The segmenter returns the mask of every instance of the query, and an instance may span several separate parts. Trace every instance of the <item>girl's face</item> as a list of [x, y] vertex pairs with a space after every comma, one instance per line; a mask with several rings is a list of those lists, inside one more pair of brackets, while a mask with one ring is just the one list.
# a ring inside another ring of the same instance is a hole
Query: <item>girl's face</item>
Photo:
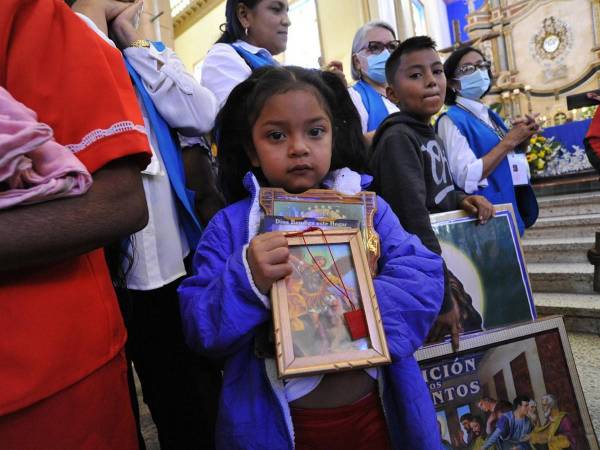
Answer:
[[300, 193], [318, 186], [329, 171], [332, 153], [332, 126], [330, 118], [314, 92], [302, 89], [290, 91], [270, 97], [266, 102], [252, 129], [252, 138], [255, 151], [250, 151], [248, 155], [253, 166], [260, 167], [270, 186], [282, 188], [291, 193]]
[[288, 15], [288, 0], [261, 0], [251, 9], [241, 3], [238, 12], [238, 17], [242, 26], [248, 30], [248, 34], [245, 38], [248, 42], [256, 46], [267, 49], [273, 55], [277, 55], [285, 51], [287, 45], [288, 29], [291, 24]]

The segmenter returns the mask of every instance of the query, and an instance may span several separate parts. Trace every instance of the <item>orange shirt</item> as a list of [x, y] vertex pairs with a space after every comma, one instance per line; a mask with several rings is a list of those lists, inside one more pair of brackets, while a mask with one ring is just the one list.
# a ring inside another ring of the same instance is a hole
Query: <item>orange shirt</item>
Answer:
[[[67, 7], [63, 0], [2, 0], [0, 11], [0, 82], [16, 99], [37, 112], [39, 120], [51, 126], [58, 142], [71, 148], [92, 174], [113, 160], [136, 154], [142, 168], [149, 160], [149, 147], [137, 101], [120, 53], [100, 39]], [[102, 251], [98, 250], [46, 267], [14, 272], [0, 272], [0, 415], [20, 409], [48, 396], [78, 381], [111, 360], [123, 346], [126, 335]]]

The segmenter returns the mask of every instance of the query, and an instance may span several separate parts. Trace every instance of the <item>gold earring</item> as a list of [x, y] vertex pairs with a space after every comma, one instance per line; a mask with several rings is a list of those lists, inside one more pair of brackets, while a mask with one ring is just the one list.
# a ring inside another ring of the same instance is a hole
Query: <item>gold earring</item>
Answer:
[[244, 27], [245, 36], [248, 37], [248, 32], [249, 28], [247, 26], [245, 29]]

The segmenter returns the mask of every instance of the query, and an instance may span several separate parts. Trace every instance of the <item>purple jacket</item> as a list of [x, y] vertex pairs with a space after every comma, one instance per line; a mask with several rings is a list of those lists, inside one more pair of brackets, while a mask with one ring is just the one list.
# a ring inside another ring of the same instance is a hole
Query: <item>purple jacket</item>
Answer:
[[[256, 358], [254, 351], [253, 339], [258, 327], [271, 319], [271, 312], [263, 302], [268, 301], [254, 286], [245, 257], [246, 245], [257, 233], [260, 216], [257, 194], [259, 187], [254, 177], [249, 174], [244, 181], [251, 196], [220, 211], [205, 229], [194, 258], [194, 275], [186, 279], [179, 288], [180, 304], [186, 338], [190, 348], [206, 355], [225, 359], [223, 388], [220, 401], [216, 434], [217, 448], [230, 450], [265, 449], [294, 449], [294, 432], [283, 384], [278, 378], [274, 360]], [[434, 408], [413, 353], [423, 342], [439, 310], [443, 294], [442, 259], [425, 248], [416, 237], [405, 232], [386, 202], [379, 198], [374, 222], [381, 242], [379, 273], [373, 280], [393, 363], [380, 371], [379, 387], [393, 444], [395, 449], [428, 450], [442, 449]]]

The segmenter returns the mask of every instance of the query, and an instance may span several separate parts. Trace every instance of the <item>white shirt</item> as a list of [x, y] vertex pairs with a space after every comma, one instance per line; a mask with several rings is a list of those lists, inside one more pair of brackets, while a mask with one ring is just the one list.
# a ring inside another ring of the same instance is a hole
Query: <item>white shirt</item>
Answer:
[[[359, 114], [361, 121], [362, 131], [365, 135], [368, 131], [368, 122], [369, 116], [367, 111], [362, 101], [362, 98], [359, 93], [354, 87], [350, 87], [348, 91], [353, 102]], [[382, 96], [383, 102], [388, 112], [388, 114], [392, 114], [399, 111], [399, 108], [386, 98]]]
[[[232, 90], [239, 84], [244, 81], [251, 75], [252, 71], [246, 62], [230, 44], [221, 43], [217, 43], [210, 48], [202, 66], [201, 77], [201, 84], [211, 90], [217, 99], [219, 108], [223, 106]], [[237, 40], [235, 44], [248, 51], [254, 54], [263, 54], [269, 57], [272, 57], [268, 50], [254, 46], [242, 40]]]
[[[136, 290], [148, 290], [157, 289], [187, 274], [182, 260], [189, 254], [190, 250], [185, 234], [179, 222], [175, 195], [171, 187], [157, 143], [156, 136], [150, 127], [147, 113], [138, 95], [138, 100], [142, 113], [147, 134], [153, 154], [151, 163], [142, 173], [142, 180], [148, 206], [149, 220], [145, 228], [134, 234], [128, 252], [133, 255], [133, 265], [127, 276], [127, 287]], [[209, 131], [213, 127], [217, 109], [217, 103], [213, 94], [207, 89], [199, 85], [190, 74], [186, 72], [182, 63], [169, 48], [161, 52], [150, 46], [150, 48], [127, 48], [124, 52], [131, 64], [139, 74], [155, 106], [167, 123], [187, 136], [199, 136]], [[79, 17], [110, 45], [115, 45], [88, 17], [78, 13]]]
[[[483, 161], [475, 156], [467, 140], [448, 116], [444, 115], [440, 120], [438, 124], [437, 133], [444, 143], [451, 173], [455, 182], [460, 189], [464, 190], [467, 194], [471, 194], [481, 188], [488, 186], [487, 178], [482, 179], [483, 167]], [[469, 110], [478, 118], [493, 128], [487, 106], [480, 102], [468, 99], [458, 96], [456, 100], [458, 104]]]

